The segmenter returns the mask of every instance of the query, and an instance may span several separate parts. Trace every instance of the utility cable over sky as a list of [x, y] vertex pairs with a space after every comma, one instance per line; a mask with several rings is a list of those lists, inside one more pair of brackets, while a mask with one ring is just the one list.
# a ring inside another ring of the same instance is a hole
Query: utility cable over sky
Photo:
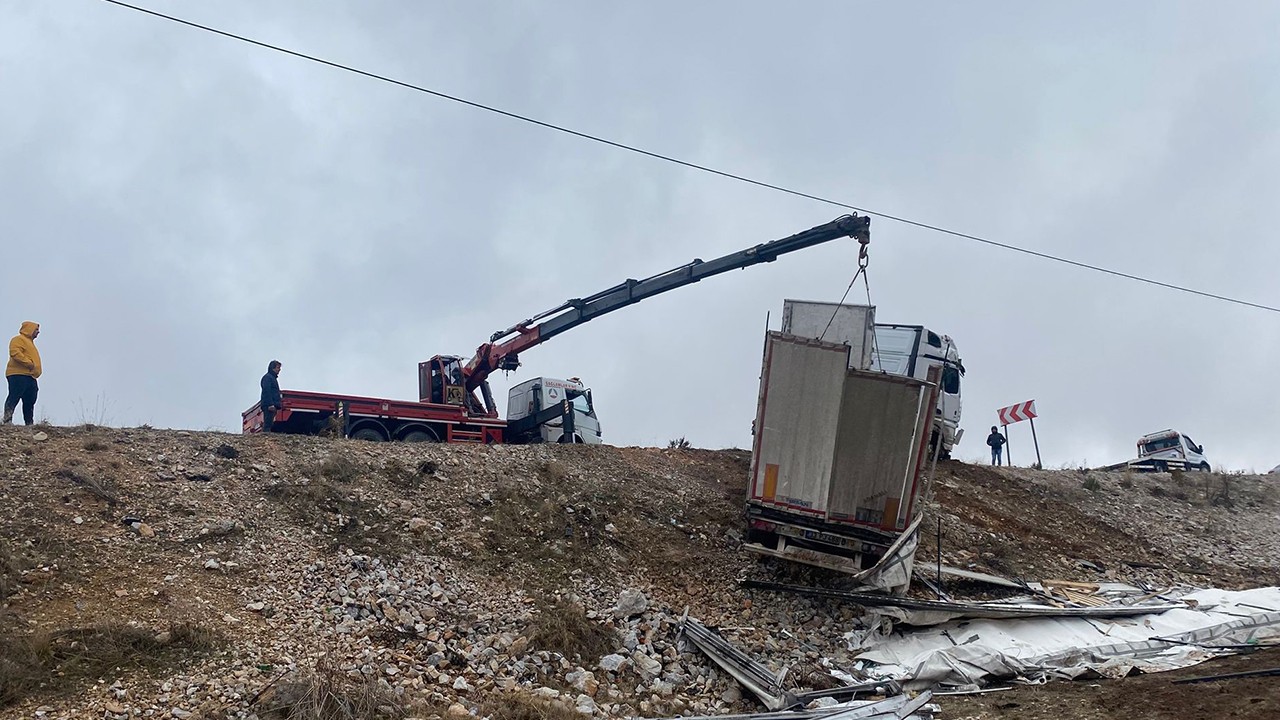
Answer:
[[1233, 297], [1213, 293], [1104, 267], [1010, 244], [889, 213], [850, 204], [818, 195], [732, 173], [577, 130], [358, 68], [191, 21], [118, 0], [101, 0], [107, 3], [182, 25], [277, 52], [485, 111], [596, 143], [707, 173], [821, 203], [1039, 258], [1158, 287], [1280, 314], [1280, 308]]

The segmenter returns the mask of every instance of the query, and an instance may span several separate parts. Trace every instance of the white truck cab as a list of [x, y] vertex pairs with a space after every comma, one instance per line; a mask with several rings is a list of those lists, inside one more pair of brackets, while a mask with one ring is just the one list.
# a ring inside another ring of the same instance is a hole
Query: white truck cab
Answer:
[[[941, 434], [941, 457], [950, 457], [953, 447], [960, 442], [963, 432], [959, 426], [961, 415], [961, 378], [965, 371], [954, 341], [948, 336], [936, 333], [922, 326], [878, 323], [874, 326], [875, 342], [872, 354], [872, 370], [927, 380], [930, 367], [941, 367], [941, 384], [935, 419], [935, 431]], [[930, 445], [936, 440], [931, 437]]]
[[1143, 436], [1138, 441], [1138, 463], [1149, 464], [1158, 471], [1173, 469], [1211, 471], [1211, 466], [1204, 454], [1203, 447], [1194, 443], [1190, 437], [1173, 430], [1167, 430]]
[[959, 426], [961, 414], [961, 378], [965, 371], [954, 341], [948, 336], [938, 334], [921, 325], [875, 323], [875, 306], [855, 305], [787, 299], [784, 303], [781, 331], [786, 334], [844, 344], [850, 347], [849, 368], [876, 371], [928, 381], [930, 368], [941, 368], [939, 401], [929, 442], [931, 447], [940, 442], [940, 457], [949, 459], [954, 446], [960, 442], [963, 432]]
[[574, 429], [572, 438], [564, 438], [563, 419], [559, 417], [547, 421], [529, 432], [534, 434], [526, 441], [551, 443], [570, 442], [575, 443], [598, 444], [602, 443], [602, 432], [594, 407], [590, 390], [577, 377], [565, 380], [545, 377], [535, 377], [511, 388], [508, 397], [507, 421], [511, 423], [533, 415], [545, 409], [559, 405], [568, 399], [574, 410], [573, 422]]

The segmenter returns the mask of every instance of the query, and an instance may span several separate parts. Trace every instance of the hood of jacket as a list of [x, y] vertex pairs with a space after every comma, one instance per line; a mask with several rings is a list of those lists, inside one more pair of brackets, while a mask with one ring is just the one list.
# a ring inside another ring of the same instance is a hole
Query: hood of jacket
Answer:
[[32, 338], [37, 330], [39, 329], [39, 324], [31, 321], [25, 321], [21, 324], [19, 334], [28, 338]]

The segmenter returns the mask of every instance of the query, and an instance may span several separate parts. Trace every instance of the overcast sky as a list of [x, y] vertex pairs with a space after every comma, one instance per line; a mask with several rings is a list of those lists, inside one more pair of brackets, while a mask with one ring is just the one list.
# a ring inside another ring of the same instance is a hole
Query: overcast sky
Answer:
[[[38, 413], [58, 425], [86, 421], [236, 431], [269, 359], [284, 361], [283, 387], [415, 400], [417, 363], [437, 353], [469, 355], [490, 333], [575, 296], [794, 233], [836, 218], [839, 209], [609, 148], [91, 0], [0, 0], [0, 332], [35, 319], [45, 366]], [[1280, 190], [1280, 5], [1252, 2], [1130, 4], [763, 2], [286, 2], [138, 0], [148, 7], [701, 164], [1048, 253], [1275, 306], [1280, 251], [1272, 212]], [[1045, 465], [1097, 465], [1131, 457], [1138, 435], [1172, 426], [1193, 436], [1217, 466], [1265, 471], [1280, 461], [1274, 388], [1280, 369], [1280, 316], [1093, 273], [889, 221], [874, 220], [869, 279], [879, 321], [923, 324], [954, 339], [966, 364], [961, 458], [979, 458], [997, 407], [1034, 398]], [[837, 241], [682, 289], [587, 324], [523, 355], [524, 366], [494, 390], [537, 375], [580, 376], [592, 387], [608, 443], [658, 445], [682, 435], [699, 447], [749, 447], [767, 313], [776, 329], [784, 298], [838, 301], [855, 269], [856, 242]], [[1026, 424], [1011, 427], [1013, 460], [1032, 459]]]

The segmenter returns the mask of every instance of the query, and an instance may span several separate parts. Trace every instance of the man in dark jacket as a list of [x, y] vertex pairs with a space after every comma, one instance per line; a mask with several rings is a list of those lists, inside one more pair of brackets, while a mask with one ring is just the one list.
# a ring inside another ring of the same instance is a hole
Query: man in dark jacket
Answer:
[[275, 414], [282, 408], [282, 399], [278, 379], [282, 366], [281, 362], [273, 359], [269, 364], [267, 373], [260, 380], [261, 390], [260, 405], [262, 409], [264, 418], [262, 432], [268, 433], [273, 431]]
[[990, 434], [987, 439], [987, 444], [991, 447], [992, 459], [992, 465], [1001, 465], [1002, 449], [1006, 441], [999, 431], [996, 426], [992, 426]]

